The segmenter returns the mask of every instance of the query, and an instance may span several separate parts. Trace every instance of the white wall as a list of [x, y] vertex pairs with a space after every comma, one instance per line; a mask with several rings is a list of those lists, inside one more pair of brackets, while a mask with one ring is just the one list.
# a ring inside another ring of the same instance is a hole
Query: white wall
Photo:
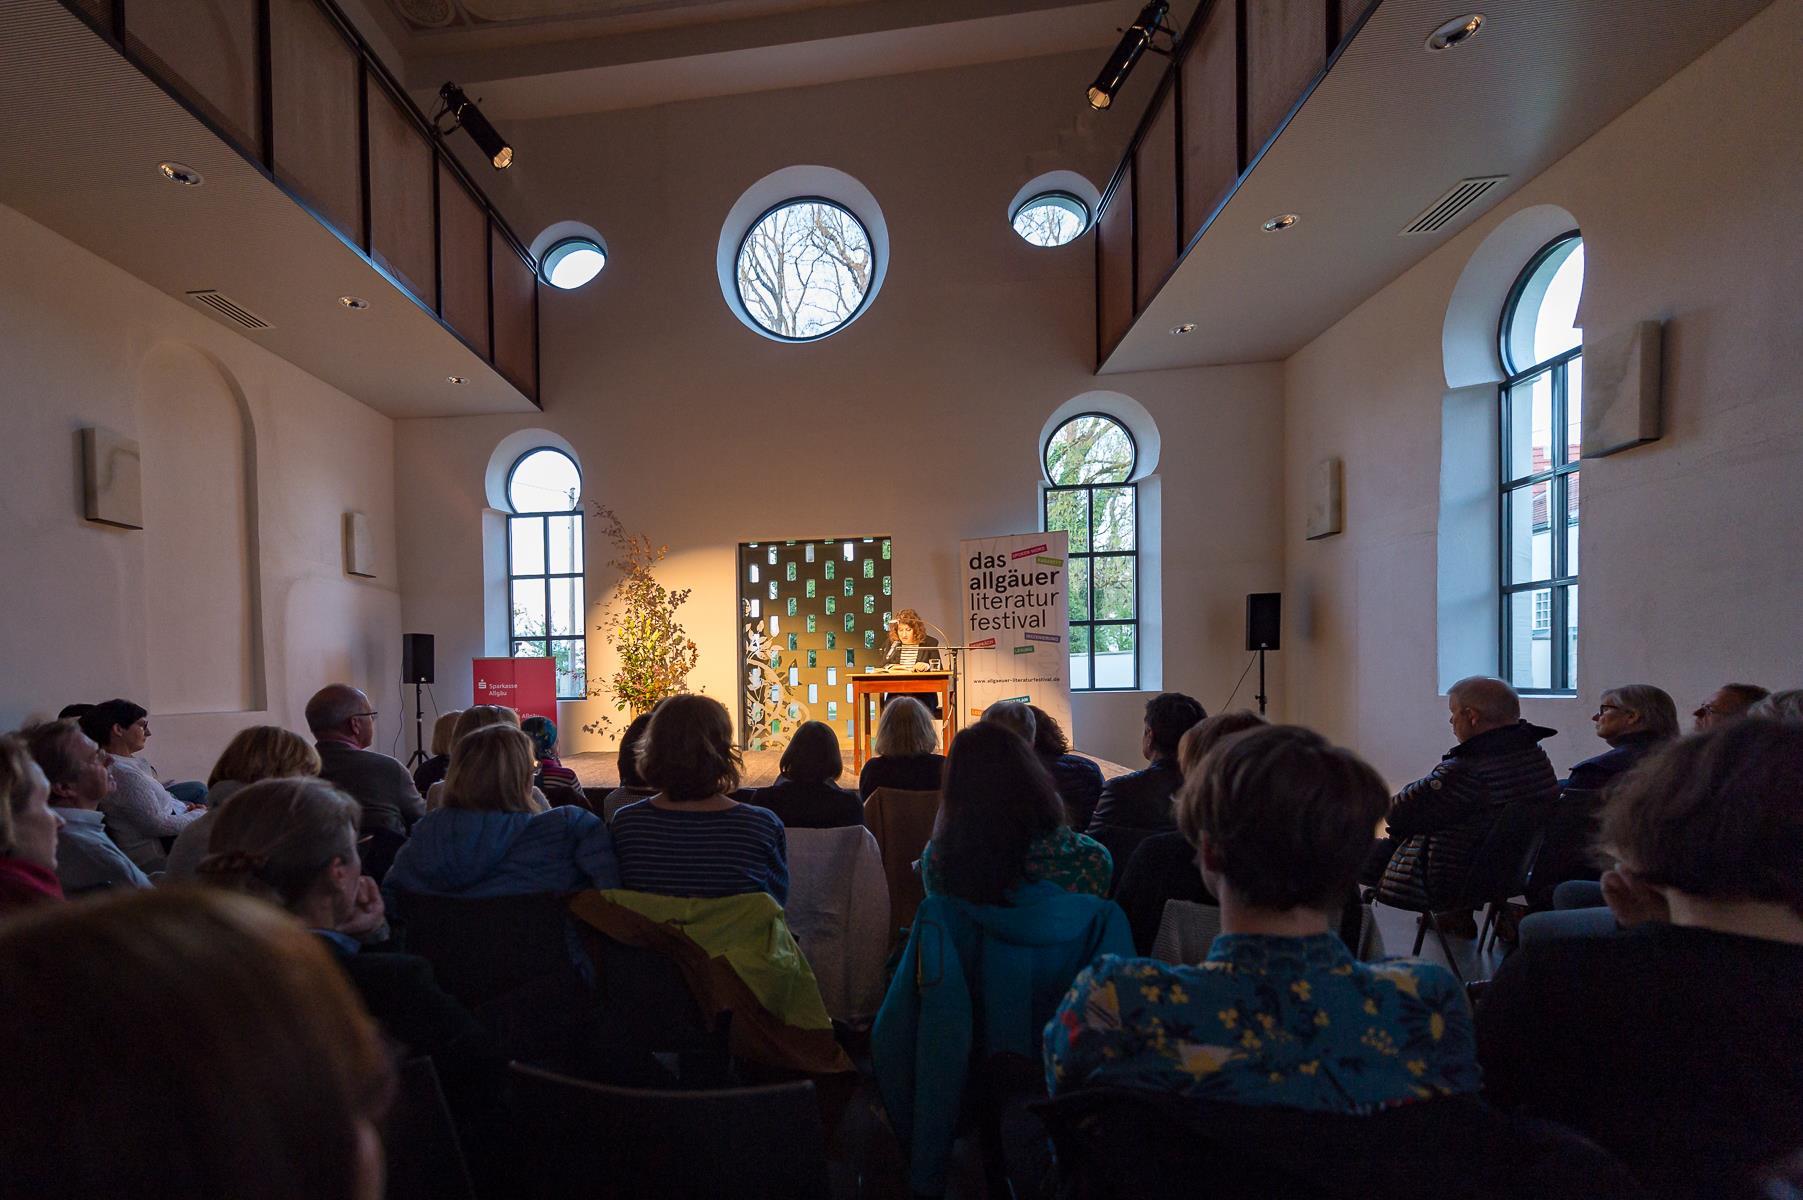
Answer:
[[[126, 696], [151, 708], [153, 737], [147, 755], [165, 775], [201, 778], [236, 729], [266, 720], [303, 732], [302, 707], [317, 685], [340, 678], [367, 687], [381, 712], [378, 737], [385, 748], [398, 728], [399, 629], [393, 479], [393, 422], [7, 207], [0, 207], [0, 411], [7, 457], [0, 492], [6, 535], [0, 542], [0, 637], [6, 669], [0, 684], [0, 728], [54, 713], [66, 703]], [[78, 429], [98, 424], [141, 441], [147, 529], [131, 532], [83, 520]], [[379, 567], [376, 579], [353, 579], [343, 573], [341, 514], [350, 508], [368, 513]], [[240, 425], [221, 432], [236, 410]]]
[[[588, 221], [608, 239], [613, 256], [601, 280], [579, 293], [542, 295], [545, 414], [539, 419], [469, 418], [399, 422], [397, 471], [406, 629], [438, 634], [442, 705], [468, 700], [468, 659], [482, 652], [482, 480], [491, 450], [509, 432], [535, 423], [568, 439], [585, 466], [588, 497], [617, 507], [630, 526], [672, 546], [664, 581], [696, 590], [683, 615], [702, 652], [694, 683], [737, 709], [735, 546], [742, 539], [893, 534], [897, 600], [943, 625], [958, 620], [957, 540], [1036, 528], [1039, 431], [1055, 407], [1101, 386], [1143, 403], [1162, 431], [1164, 684], [1219, 705], [1240, 672], [1243, 594], [1281, 584], [1281, 398], [1276, 365], [1093, 377], [1093, 241], [1048, 251], [1025, 245], [1005, 224], [1007, 202], [1027, 179], [1059, 165], [1101, 181], [1119, 156], [1075, 94], [1094, 57], [1086, 54], [672, 106], [619, 114], [509, 124], [518, 164], [498, 185], [506, 211], [526, 236], [558, 218]], [[780, 345], [746, 330], [722, 301], [712, 262], [723, 218], [744, 189], [774, 169], [803, 162], [843, 169], [869, 188], [885, 212], [894, 251], [887, 278], [870, 310], [842, 332], [813, 345]], [[1074, 706], [1079, 742], [1100, 755], [1136, 762], [1143, 694], [1084, 697]], [[614, 578], [591, 520], [589, 608], [592, 627]], [[600, 748], [578, 728], [606, 708], [592, 703], [565, 707], [566, 749]], [[606, 668], [600, 635], [590, 632], [591, 678]]]
[[[1537, 204], [1557, 204], [1575, 215], [1586, 239], [1588, 272], [1579, 321], [1594, 336], [1646, 318], [1665, 321], [1664, 440], [1583, 466], [1582, 589], [1578, 698], [1530, 701], [1527, 716], [1562, 730], [1547, 748], [1559, 768], [1600, 750], [1587, 721], [1603, 686], [1648, 681], [1671, 691], [1682, 711], [1729, 678], [1786, 686], [1803, 682], [1803, 627], [1795, 617], [1803, 550], [1803, 209], [1803, 108], [1773, 100], [1793, 93], [1803, 2], [1779, 1], [1416, 267], [1372, 297], [1285, 364], [1285, 474], [1289, 499], [1284, 546], [1291, 610], [1285, 654], [1290, 716], [1360, 748], [1395, 783], [1420, 775], [1450, 742], [1435, 673], [1436, 532], [1444, 378], [1441, 333], [1453, 286], [1482, 239], [1512, 214]], [[1346, 533], [1318, 543], [1303, 540], [1304, 491], [1309, 465], [1328, 454], [1345, 458]]]

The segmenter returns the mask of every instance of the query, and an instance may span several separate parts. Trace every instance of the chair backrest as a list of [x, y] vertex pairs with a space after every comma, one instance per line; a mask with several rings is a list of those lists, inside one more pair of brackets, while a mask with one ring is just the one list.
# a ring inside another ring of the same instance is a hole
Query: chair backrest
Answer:
[[790, 929], [814, 971], [827, 1010], [833, 1017], [853, 1022], [873, 1015], [881, 1004], [886, 986], [884, 968], [891, 931], [889, 897], [881, 853], [873, 834], [862, 826], [823, 829], [795, 828], [786, 830], [790, 887], [784, 913]]
[[1127, 864], [1140, 844], [1146, 839], [1171, 830], [1143, 829], [1120, 826], [1099, 826], [1086, 831], [1087, 835], [1104, 846], [1111, 854], [1113, 869], [1108, 896], [1112, 898]]
[[455, 1125], [431, 1058], [405, 1060], [399, 1067], [395, 1096], [382, 1130], [387, 1176], [385, 1196], [390, 1200], [474, 1200], [474, 1190]]
[[514, 1089], [523, 1124], [533, 1141], [526, 1194], [550, 1197], [671, 1197], [683, 1200], [770, 1200], [829, 1196], [824, 1130], [814, 1084], [806, 1081], [719, 1090], [647, 1090], [592, 1083], [515, 1062]]
[[1538, 844], [1551, 806], [1543, 802], [1516, 801], [1503, 807], [1473, 858], [1466, 886], [1466, 897], [1473, 907], [1506, 900], [1525, 886], [1525, 869], [1532, 866], [1528, 856]]
[[1172, 898], [1166, 901], [1162, 920], [1151, 951], [1151, 958], [1178, 965], [1196, 965], [1206, 958], [1214, 939], [1221, 931], [1220, 907]]
[[865, 802], [865, 824], [874, 836], [880, 851], [890, 899], [890, 923], [897, 928], [911, 924], [925, 893], [922, 882], [914, 866], [932, 835], [941, 802], [940, 792], [877, 788]]
[[1646, 1193], [1621, 1163], [1572, 1131], [1500, 1113], [1472, 1095], [1409, 1103], [1365, 1116], [1207, 1102], [1150, 1090], [1101, 1087], [1074, 1090], [1035, 1107], [1056, 1148], [1063, 1194], [1100, 1199], [1164, 1194], [1171, 1179], [1207, 1180], [1210, 1200], [1360, 1200], [1379, 1195], [1397, 1200], [1580, 1200], [1644, 1200]]
[[524, 989], [563, 989], [578, 997], [584, 989], [573, 963], [565, 897], [549, 893], [472, 899], [397, 892], [391, 897], [405, 928], [407, 949], [430, 960], [440, 986], [474, 1012]]

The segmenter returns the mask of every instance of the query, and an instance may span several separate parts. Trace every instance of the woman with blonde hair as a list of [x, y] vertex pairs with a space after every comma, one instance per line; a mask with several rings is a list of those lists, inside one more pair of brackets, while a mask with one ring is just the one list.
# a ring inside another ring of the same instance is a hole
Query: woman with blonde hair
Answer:
[[937, 791], [941, 786], [945, 762], [944, 756], [938, 753], [939, 730], [929, 710], [919, 701], [909, 696], [896, 696], [884, 706], [874, 740], [875, 756], [866, 762], [859, 775], [859, 795], [864, 801], [879, 788], [919, 791]]
[[[0, 1062], [7, 1063], [7, 1086], [0, 1089], [0, 1193], [37, 1200], [160, 1200], [204, 1196], [294, 1200], [376, 1200], [383, 1192], [383, 1162], [379, 1129], [392, 1089], [391, 1063], [377, 1031], [325, 948], [287, 916], [258, 901], [217, 891], [187, 888], [124, 893], [60, 908], [0, 926]], [[181, 1014], [176, 1019], [146, 1020], [146, 1014]]]
[[456, 723], [464, 710], [453, 709], [443, 712], [435, 719], [430, 744], [430, 756], [422, 762], [413, 774], [416, 790], [423, 796], [427, 795], [431, 787], [443, 779], [448, 769], [451, 748], [454, 743]]
[[317, 752], [307, 740], [280, 726], [264, 725], [245, 728], [233, 737], [219, 757], [207, 781], [209, 811], [181, 832], [169, 853], [164, 877], [167, 881], [191, 877], [206, 854], [219, 807], [242, 788], [265, 779], [317, 776], [322, 764]]
[[[516, 729], [521, 728], [522, 722], [519, 713], [510, 707], [494, 705], [474, 705], [459, 712], [450, 732], [447, 753], [447, 764], [445, 778], [448, 778], [450, 764], [457, 756], [459, 745], [467, 735], [477, 730], [494, 726], [509, 726]], [[444, 804], [445, 783], [443, 779], [432, 784], [424, 794], [428, 812]], [[542, 792], [534, 786], [532, 793], [534, 801], [541, 810], [549, 806]]]
[[574, 805], [547, 809], [531, 783], [537, 761], [530, 738], [509, 722], [481, 727], [459, 738], [438, 804], [415, 827], [383, 882], [390, 890], [472, 898], [618, 887], [619, 872], [607, 826], [595, 815]]
[[22, 739], [12, 734], [0, 735], [0, 914], [29, 905], [64, 899], [57, 875], [57, 839], [64, 822], [48, 805], [50, 786], [44, 774], [30, 756]]

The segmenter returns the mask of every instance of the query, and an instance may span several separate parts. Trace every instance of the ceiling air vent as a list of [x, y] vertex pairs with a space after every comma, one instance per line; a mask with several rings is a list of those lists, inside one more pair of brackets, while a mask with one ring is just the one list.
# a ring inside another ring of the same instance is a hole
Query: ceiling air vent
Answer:
[[212, 310], [224, 319], [244, 329], [258, 331], [273, 328], [269, 323], [223, 294], [211, 289], [186, 292], [188, 297], [197, 303]]
[[1412, 222], [1400, 232], [1402, 236], [1424, 234], [1437, 232], [1448, 225], [1469, 207], [1485, 196], [1507, 177], [1499, 176], [1467, 178], [1459, 181], [1414, 218]]

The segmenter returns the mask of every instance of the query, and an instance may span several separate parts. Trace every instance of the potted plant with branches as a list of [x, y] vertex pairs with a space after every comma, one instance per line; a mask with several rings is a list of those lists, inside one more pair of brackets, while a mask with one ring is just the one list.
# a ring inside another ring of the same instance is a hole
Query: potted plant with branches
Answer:
[[[647, 535], [628, 532], [617, 512], [598, 502], [594, 507], [614, 552], [607, 564], [622, 573], [623, 580], [604, 609], [599, 627], [606, 642], [616, 652], [618, 664], [612, 674], [589, 690], [590, 698], [611, 699], [616, 710], [628, 714], [627, 721], [649, 710], [666, 697], [686, 691], [688, 677], [698, 662], [698, 648], [677, 618], [677, 612], [690, 597], [691, 589], [669, 590], [657, 580], [653, 569], [668, 555], [669, 545], [654, 545]], [[614, 721], [605, 715], [584, 727], [586, 732], [608, 732]]]

